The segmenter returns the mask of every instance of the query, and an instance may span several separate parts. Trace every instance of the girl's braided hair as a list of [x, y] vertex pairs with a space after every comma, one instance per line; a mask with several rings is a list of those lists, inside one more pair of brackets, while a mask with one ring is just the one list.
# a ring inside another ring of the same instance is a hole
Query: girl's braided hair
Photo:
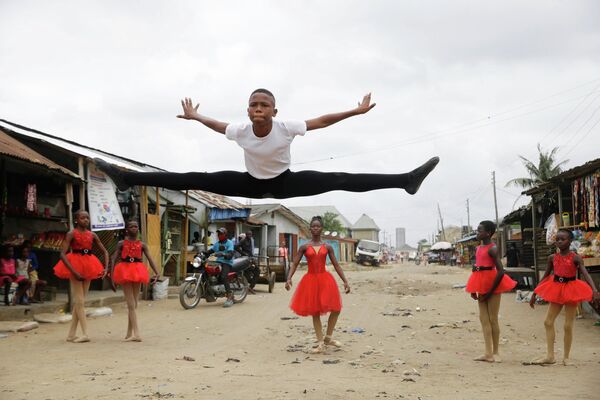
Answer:
[[323, 225], [323, 220], [321, 216], [313, 216], [311, 219], [310, 223], [312, 224], [312, 222], [317, 221], [322, 225]]

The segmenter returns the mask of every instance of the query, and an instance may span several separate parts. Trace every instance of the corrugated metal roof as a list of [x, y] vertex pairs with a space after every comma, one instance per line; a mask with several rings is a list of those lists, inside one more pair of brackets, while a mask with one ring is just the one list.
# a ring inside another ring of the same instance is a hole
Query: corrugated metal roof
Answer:
[[522, 192], [522, 194], [529, 195], [535, 194], [546, 190], [554, 186], [558, 183], [571, 179], [586, 175], [600, 169], [600, 158], [599, 158], [580, 165], [572, 168], [563, 172], [558, 175], [553, 177], [547, 182], [545, 182], [535, 187]]
[[299, 206], [289, 207], [289, 209], [298, 215], [306, 221], [309, 222], [313, 216], [322, 216], [328, 212], [336, 214], [337, 218], [344, 228], [352, 228], [352, 223], [343, 215], [339, 211], [335, 206], [329, 205], [323, 206]]
[[[8, 130], [16, 134], [39, 140], [81, 156], [89, 158], [100, 158], [107, 162], [120, 167], [138, 172], [160, 172], [165, 170], [153, 166], [96, 149], [67, 140], [36, 130], [2, 119], [0, 119], [0, 130]], [[225, 196], [209, 192], [197, 190], [190, 190], [189, 195], [208, 207], [214, 208], [238, 210], [248, 208], [236, 201]]]
[[0, 153], [8, 156], [42, 166], [73, 178], [80, 179], [79, 175], [78, 175], [50, 160], [12, 137], [0, 129]]
[[367, 215], [363, 214], [352, 227], [353, 230], [375, 230], [379, 231], [380, 229], [374, 221], [374, 220]]
[[244, 209], [248, 207], [232, 199], [222, 195], [210, 192], [197, 190], [190, 190], [188, 193], [190, 197], [194, 197], [195, 198], [207, 206], [210, 207], [222, 209], [230, 209], [239, 210]]
[[252, 205], [251, 216], [258, 219], [262, 215], [268, 214], [272, 212], [277, 211], [296, 224], [305, 235], [309, 236], [309, 225], [305, 220], [288, 208], [281, 204], [275, 203], [271, 204], [264, 204]]
[[161, 171], [158, 168], [128, 159], [106, 152], [86, 146], [67, 140], [39, 131], [2, 119], [0, 119], [0, 129], [9, 130], [15, 133], [47, 143], [71, 152], [91, 159], [96, 158], [100, 158], [107, 162], [115, 165], [124, 168], [139, 172], [156, 171]]

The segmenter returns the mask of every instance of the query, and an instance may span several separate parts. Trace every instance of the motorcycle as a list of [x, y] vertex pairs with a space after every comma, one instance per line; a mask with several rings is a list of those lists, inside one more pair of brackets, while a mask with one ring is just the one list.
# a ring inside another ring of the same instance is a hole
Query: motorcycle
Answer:
[[[203, 297], [208, 302], [214, 302], [219, 297], [226, 297], [225, 287], [221, 280], [221, 265], [217, 263], [213, 257], [209, 257], [203, 253], [199, 253], [194, 259], [192, 263], [193, 271], [192, 275], [186, 278], [179, 291], [179, 297], [182, 307], [186, 309], [191, 309], [197, 306]], [[249, 283], [245, 276], [244, 272], [251, 264], [249, 257], [240, 257], [233, 260], [233, 264], [227, 277], [231, 289], [233, 294], [233, 303], [240, 303], [244, 301], [248, 293], [249, 287]]]

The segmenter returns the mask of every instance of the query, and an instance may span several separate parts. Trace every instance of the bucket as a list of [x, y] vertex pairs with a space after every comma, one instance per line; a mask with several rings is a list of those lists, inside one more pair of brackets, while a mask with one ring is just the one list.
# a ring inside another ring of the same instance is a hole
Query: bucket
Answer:
[[569, 226], [571, 225], [570, 220], [570, 214], [569, 212], [565, 212], [563, 213], [562, 214], [562, 220], [563, 226]]

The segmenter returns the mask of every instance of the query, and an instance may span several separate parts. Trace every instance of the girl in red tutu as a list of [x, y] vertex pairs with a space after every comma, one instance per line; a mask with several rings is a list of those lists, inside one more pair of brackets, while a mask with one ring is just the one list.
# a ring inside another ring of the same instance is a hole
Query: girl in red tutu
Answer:
[[[72, 301], [72, 323], [66, 340], [70, 342], [81, 343], [90, 341], [87, 332], [87, 326], [85, 310], [85, 298], [89, 289], [91, 280], [105, 277], [108, 271], [109, 254], [96, 234], [89, 230], [90, 216], [86, 211], [77, 211], [75, 215], [75, 228], [67, 234], [61, 250], [61, 260], [54, 266], [54, 272], [57, 277], [70, 280], [70, 286]], [[93, 243], [104, 253], [104, 266], [92, 252]], [[81, 327], [82, 336], [75, 337], [78, 323]], [[70, 247], [71, 252], [67, 253]]]
[[[336, 258], [332, 246], [321, 241], [321, 234], [323, 227], [321, 216], [316, 216], [311, 219], [310, 228], [313, 240], [301, 246], [296, 255], [285, 286], [286, 290], [290, 290], [292, 283], [292, 278], [303, 255], [308, 261], [308, 271], [301, 280], [291, 300], [290, 307], [295, 313], [301, 316], [312, 316], [313, 324], [316, 334], [318, 345], [312, 352], [319, 353], [324, 351], [326, 345], [341, 346], [340, 342], [331, 338], [342, 307], [338, 286], [334, 278], [326, 269], [326, 259], [328, 255], [337, 273], [343, 281], [345, 293], [350, 293], [350, 287]], [[330, 312], [327, 327], [327, 332], [324, 338], [320, 316]]]
[[[126, 226], [126, 238], [118, 243], [117, 247], [112, 260], [113, 269], [110, 274], [114, 283], [122, 286], [128, 309], [128, 326], [125, 340], [130, 341], [141, 342], [137, 321], [136, 311], [141, 283], [145, 284], [149, 283], [149, 276], [147, 268], [142, 261], [142, 254], [145, 254], [154, 273], [153, 282], [158, 278], [159, 274], [146, 245], [138, 239], [138, 235], [139, 227], [137, 221], [129, 221]], [[118, 256], [120, 256], [120, 261], [114, 265]]]
[[483, 243], [476, 249], [476, 264], [473, 268], [465, 289], [473, 299], [478, 301], [479, 311], [479, 316], [482, 327], [485, 345], [485, 354], [474, 361], [499, 362], [499, 340], [500, 334], [498, 318], [502, 293], [512, 290], [517, 283], [504, 273], [503, 267], [498, 255], [497, 247], [491, 240], [497, 226], [491, 221], [482, 221], [477, 228], [477, 239]]
[[[529, 304], [533, 309], [537, 294], [550, 303], [544, 323], [546, 332], [547, 348], [546, 357], [531, 361], [534, 365], [555, 364], [554, 342], [555, 338], [554, 323], [562, 308], [565, 307], [564, 339], [564, 353], [563, 364], [568, 366], [573, 336], [573, 327], [578, 303], [584, 301], [598, 301], [600, 297], [592, 279], [586, 269], [580, 256], [569, 250], [573, 236], [572, 231], [565, 229], [559, 229], [557, 233], [556, 242], [559, 252], [549, 256], [546, 271], [541, 281], [535, 289]], [[587, 284], [576, 277], [577, 270], [583, 276]]]

